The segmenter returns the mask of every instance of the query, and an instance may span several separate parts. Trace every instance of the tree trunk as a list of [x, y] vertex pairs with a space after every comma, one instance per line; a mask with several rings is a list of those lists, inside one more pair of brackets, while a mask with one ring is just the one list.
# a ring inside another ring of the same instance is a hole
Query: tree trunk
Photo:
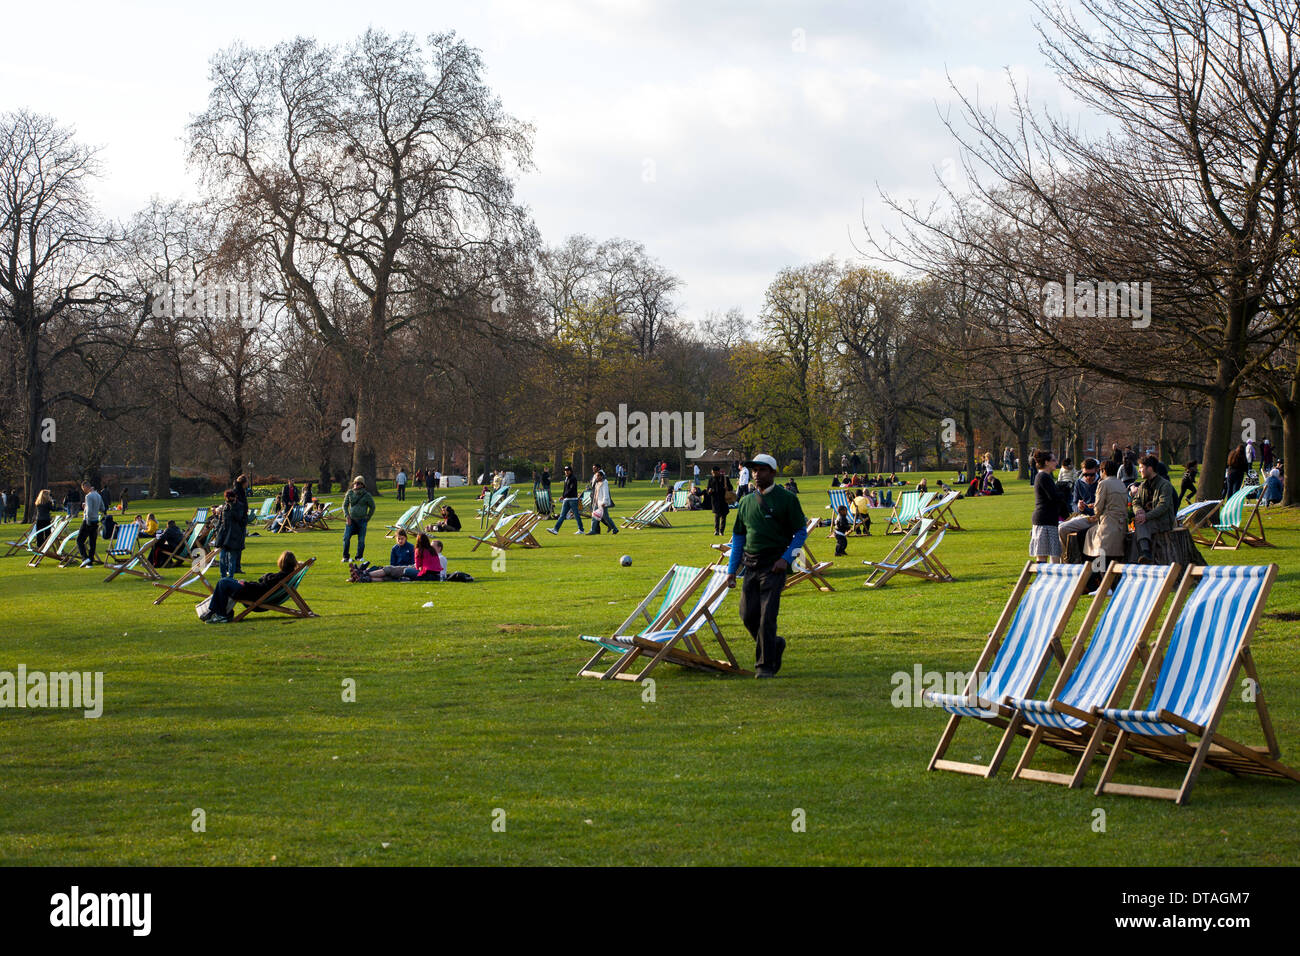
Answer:
[[30, 326], [30, 333], [24, 336], [24, 347], [26, 366], [27, 404], [28, 414], [24, 482], [24, 523], [30, 523], [35, 520], [34, 501], [36, 494], [47, 486], [48, 480], [49, 444], [43, 440], [42, 428], [43, 396], [43, 384], [39, 362], [39, 338], [33, 321]]
[[156, 433], [149, 491], [150, 498], [167, 500], [170, 496], [171, 451], [173, 426], [171, 418], [166, 417], [158, 424]]
[[975, 465], [975, 434], [969, 402], [963, 410], [963, 419], [962, 428], [965, 439], [966, 450], [965, 459], [965, 469], [968, 479], [974, 477]]
[[[1283, 506], [1300, 504], [1300, 405], [1293, 401], [1287, 409], [1281, 411], [1283, 438], [1281, 448], [1281, 457], [1283, 465]], [[1296, 387], [1293, 383], [1292, 397], [1300, 397], [1296, 395]]]
[[1226, 361], [1220, 359], [1218, 381], [1222, 388], [1211, 395], [1197, 492], [1198, 500], [1208, 500], [1222, 497], [1227, 456], [1233, 430], [1233, 417], [1236, 399], [1236, 390], [1228, 388], [1231, 378]]

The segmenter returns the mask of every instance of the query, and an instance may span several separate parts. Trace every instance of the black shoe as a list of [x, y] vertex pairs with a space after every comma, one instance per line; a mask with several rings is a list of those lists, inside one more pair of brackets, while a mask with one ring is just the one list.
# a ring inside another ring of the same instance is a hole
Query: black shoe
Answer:
[[776, 652], [775, 661], [771, 669], [773, 676], [781, 669], [783, 654], [786, 647], [786, 640], [778, 635], [776, 638]]
[[775, 671], [761, 667], [756, 669], [755, 676], [756, 679], [769, 678], [774, 678], [776, 675]]

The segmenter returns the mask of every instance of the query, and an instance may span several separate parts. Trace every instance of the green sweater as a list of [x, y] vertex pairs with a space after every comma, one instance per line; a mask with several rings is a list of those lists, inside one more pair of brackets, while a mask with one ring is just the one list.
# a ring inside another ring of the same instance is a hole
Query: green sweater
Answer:
[[367, 521], [372, 517], [375, 510], [375, 501], [369, 492], [364, 490], [359, 492], [354, 489], [349, 491], [343, 500], [342, 509], [345, 515], [355, 521]]
[[778, 485], [772, 485], [766, 493], [752, 492], [739, 500], [733, 527], [733, 541], [738, 537], [743, 537], [743, 551], [752, 554], [790, 554], [801, 545], [805, 532], [805, 518], [797, 496]]

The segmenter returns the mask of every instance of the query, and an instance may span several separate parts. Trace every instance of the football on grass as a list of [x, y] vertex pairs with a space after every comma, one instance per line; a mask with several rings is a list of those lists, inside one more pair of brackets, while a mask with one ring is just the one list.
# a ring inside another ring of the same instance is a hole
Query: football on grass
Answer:
[[632, 562], [631, 556], [624, 554], [620, 559], [620, 565], [626, 567], [631, 566]]

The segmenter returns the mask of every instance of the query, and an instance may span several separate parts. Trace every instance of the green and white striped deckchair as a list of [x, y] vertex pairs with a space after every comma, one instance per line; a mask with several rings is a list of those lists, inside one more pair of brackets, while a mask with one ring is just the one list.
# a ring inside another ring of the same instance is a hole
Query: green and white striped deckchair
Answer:
[[487, 543], [494, 549], [505, 550], [515, 545], [527, 548], [537, 548], [542, 547], [532, 533], [537, 524], [543, 520], [543, 516], [534, 512], [521, 512], [499, 518], [494, 526], [489, 530], [488, 535], [481, 537], [470, 535], [476, 543], [470, 548], [471, 552], [476, 551], [480, 544]]
[[961, 495], [955, 491], [947, 491], [921, 509], [921, 517], [933, 519], [943, 524], [946, 530], [959, 531], [964, 530], [952, 509], [952, 505]]
[[909, 491], [900, 494], [886, 524], [886, 534], [896, 534], [905, 533], [922, 515], [923, 510], [935, 496], [935, 492], [923, 492]]
[[[1189, 567], [1185, 574], [1129, 709], [1102, 708], [1097, 715], [1118, 734], [1095, 792], [1168, 799], [1184, 806], [1201, 769], [1208, 764], [1235, 775], [1261, 775], [1300, 782], [1300, 772], [1279, 762], [1280, 752], [1249, 646], [1279, 568], [1273, 564], [1262, 566]], [[1249, 747], [1217, 730], [1226, 707], [1238, 690], [1237, 677], [1243, 669], [1249, 682], [1266, 747]], [[1166, 788], [1111, 783], [1127, 750], [1168, 763], [1188, 765], [1180, 787]], [[1139, 706], [1154, 682], [1149, 702]], [[1188, 734], [1198, 738], [1196, 747], [1187, 741]]]
[[636, 514], [623, 518], [623, 524], [624, 528], [635, 530], [654, 526], [666, 528], [671, 527], [667, 515], [670, 507], [668, 502], [661, 500], [646, 503]]
[[416, 519], [421, 509], [422, 505], [416, 505], [407, 509], [397, 520], [393, 525], [387, 526], [386, 538], [394, 537], [398, 530], [404, 531], [409, 535], [416, 533], [419, 529]]
[[263, 524], [269, 521], [275, 515], [275, 500], [271, 497], [267, 497], [262, 500], [260, 508], [258, 511], [250, 515], [248, 522], [250, 525], [257, 524]]
[[196, 549], [203, 550], [199, 540], [204, 532], [204, 524], [195, 524], [182, 542], [172, 551], [163, 553], [156, 567], [166, 567], [170, 562], [175, 561], [182, 563], [187, 563]]
[[[220, 552], [216, 549], [197, 555], [192, 559], [191, 566], [173, 584], [166, 584], [160, 580], [155, 582], [155, 586], [164, 589], [164, 593], [152, 603], [158, 606], [174, 593], [182, 593], [203, 598], [213, 593], [214, 587], [206, 578], [206, 574], [218, 560]], [[198, 590], [194, 585], [201, 585], [204, 590]]]
[[[1081, 786], [1090, 764], [1103, 745], [1105, 734], [1094, 710], [1118, 705], [1139, 661], [1148, 659], [1147, 641], [1178, 578], [1177, 565], [1141, 565], [1112, 562], [1105, 574], [1054, 685], [1046, 699], [1011, 699], [1009, 706], [1015, 710], [1014, 718], [1033, 730], [1012, 777], [1061, 784], [1074, 788]], [[1081, 756], [1073, 774], [1031, 769], [1030, 764], [1039, 743]]]
[[[70, 523], [69, 517], [65, 513], [54, 516], [50, 524], [33, 535], [29, 545], [32, 555], [28, 562], [28, 567], [38, 567], [44, 558], [57, 556], [60, 543], [64, 540], [59, 537], [64, 533]], [[47, 532], [43, 544], [37, 545], [36, 540], [41, 532]], [[75, 539], [75, 530], [71, 536]]]
[[2, 543], [7, 549], [3, 556], [8, 557], [20, 552], [30, 550], [31, 545], [38, 531], [42, 530], [42, 527], [34, 521], [28, 531], [17, 539], [4, 542]]
[[315, 561], [314, 557], [299, 564], [293, 574], [262, 597], [250, 602], [238, 602], [245, 604], [244, 609], [231, 617], [231, 622], [240, 622], [252, 612], [274, 611], [295, 618], [314, 618], [320, 616], [313, 612], [302, 597], [298, 590], [305, 575]]
[[539, 487], [533, 491], [535, 506], [535, 512], [544, 517], [552, 517], [554, 514], [554, 508], [549, 488], [545, 488]]
[[110, 572], [105, 579], [105, 583], [111, 582], [114, 578], [124, 573], [154, 581], [162, 579], [148, 559], [147, 553], [154, 546], [154, 538], [147, 536], [142, 542], [140, 538], [141, 526], [133, 522], [118, 525], [113, 542], [109, 547], [105, 556], [104, 565]]
[[[599, 645], [597, 652], [579, 672], [579, 676], [640, 682], [660, 663], [666, 661], [688, 667], [745, 675], [753, 675], [739, 665], [714, 617], [729, 592], [726, 569], [715, 565], [701, 569], [673, 566], [610, 638], [581, 635], [582, 640]], [[697, 635], [706, 623], [711, 629], [723, 652], [723, 658], [711, 657]], [[620, 656], [604, 671], [593, 669], [604, 655], [611, 652]], [[629, 673], [630, 665], [643, 658], [650, 659], [638, 673]], [[648, 609], [658, 595], [662, 595], [658, 610], [652, 617]], [[646, 625], [634, 631], [641, 619]]]
[[[1211, 550], [1236, 550], [1244, 543], [1253, 547], [1273, 547], [1266, 539], [1260, 509], [1262, 498], [1259, 485], [1247, 485], [1228, 498], [1221, 506], [1213, 527], [1217, 533], [1211, 544]], [[1246, 500], [1254, 498], [1254, 505], [1249, 510], [1249, 514], [1242, 520], [1247, 511]], [[1251, 531], [1252, 522], [1259, 529], [1257, 534]], [[1230, 539], [1232, 544], [1221, 543], [1226, 538]]]
[[672, 500], [671, 507], [673, 511], [685, 510], [689, 510], [689, 489], [675, 489], [672, 494]]
[[[998, 769], [1016, 735], [1016, 728], [1004, 712], [1008, 700], [1032, 698], [1053, 656], [1064, 661], [1060, 639], [1091, 574], [1090, 565], [1051, 564], [1028, 561], [984, 649], [974, 667], [964, 693], [957, 695], [926, 691], [923, 700], [951, 714], [928, 768], [992, 777]], [[963, 718], [972, 718], [1005, 730], [989, 764], [983, 765], [943, 759]]]

